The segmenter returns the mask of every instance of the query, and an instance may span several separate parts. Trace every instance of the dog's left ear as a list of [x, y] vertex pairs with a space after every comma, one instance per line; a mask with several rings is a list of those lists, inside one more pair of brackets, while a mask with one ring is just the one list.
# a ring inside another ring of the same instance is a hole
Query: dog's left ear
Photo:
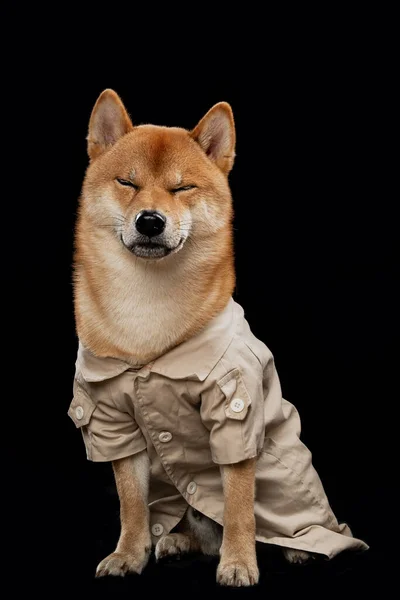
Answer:
[[236, 138], [234, 120], [232, 110], [229, 104], [224, 101], [213, 106], [190, 133], [191, 137], [198, 143], [209, 158], [227, 175], [232, 168], [235, 155], [235, 144]]

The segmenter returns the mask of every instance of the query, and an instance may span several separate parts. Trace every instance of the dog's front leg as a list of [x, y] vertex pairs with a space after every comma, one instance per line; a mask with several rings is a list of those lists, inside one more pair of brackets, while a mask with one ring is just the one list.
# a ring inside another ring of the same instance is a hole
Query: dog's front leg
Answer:
[[116, 550], [102, 561], [97, 567], [96, 576], [113, 575], [124, 576], [127, 572], [141, 573], [148, 561], [151, 550], [151, 540], [149, 528], [149, 511], [147, 503], [150, 467], [147, 451], [146, 450], [129, 457], [113, 461], [113, 468], [120, 502], [121, 533]]
[[220, 561], [217, 571], [217, 580], [221, 585], [236, 586], [249, 586], [257, 583], [259, 578], [255, 546], [255, 526], [254, 503], [256, 457], [236, 464], [221, 467], [224, 493], [223, 539], [220, 554]]

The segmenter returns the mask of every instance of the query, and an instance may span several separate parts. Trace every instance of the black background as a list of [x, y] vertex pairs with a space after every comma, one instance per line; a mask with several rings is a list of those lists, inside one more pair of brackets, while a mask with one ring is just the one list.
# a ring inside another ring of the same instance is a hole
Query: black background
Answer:
[[[352, 28], [335, 29], [277, 36], [252, 53], [240, 52], [243, 40], [236, 40], [237, 60], [212, 50], [195, 62], [181, 50], [176, 59], [166, 58], [161, 48], [156, 60], [133, 57], [122, 66], [102, 49], [83, 51], [75, 62], [65, 53], [56, 54], [56, 69], [46, 47], [24, 62], [25, 83], [14, 79], [23, 91], [14, 97], [20, 108], [16, 155], [19, 186], [6, 230], [9, 237], [11, 313], [14, 326], [10, 347], [18, 419], [4, 433], [10, 462], [10, 498], [33, 559], [34, 574], [28, 584], [37, 589], [47, 588], [55, 594], [70, 588], [93, 595], [176, 594], [189, 597], [197, 593], [214, 593], [216, 561], [197, 558], [148, 568], [142, 576], [120, 580], [94, 580], [95, 565], [114, 549], [118, 534], [118, 504], [110, 465], [87, 463], [81, 437], [66, 414], [71, 397], [77, 342], [74, 331], [71, 276], [74, 219], [87, 159], [85, 138], [91, 109], [102, 89], [112, 86], [121, 96], [135, 124], [151, 123], [192, 128], [213, 104], [224, 99], [232, 104], [237, 126], [237, 158], [230, 179], [235, 205], [236, 299], [243, 306], [253, 331], [273, 351], [285, 397], [298, 408], [302, 421], [302, 440], [308, 445], [336, 515], [372, 547], [360, 557], [340, 557], [329, 563], [298, 568], [286, 566], [274, 553], [261, 556], [262, 584], [247, 594], [262, 595], [287, 592], [365, 591], [377, 584], [382, 589], [389, 580], [390, 546], [397, 533], [394, 453], [397, 434], [394, 341], [397, 306], [394, 250], [397, 232], [392, 181], [395, 164], [392, 142], [394, 79], [391, 64], [391, 36], [378, 38], [354, 19]], [[25, 551], [26, 543], [17, 538], [18, 554]], [[34, 69], [34, 86], [30, 85], [29, 72]]]

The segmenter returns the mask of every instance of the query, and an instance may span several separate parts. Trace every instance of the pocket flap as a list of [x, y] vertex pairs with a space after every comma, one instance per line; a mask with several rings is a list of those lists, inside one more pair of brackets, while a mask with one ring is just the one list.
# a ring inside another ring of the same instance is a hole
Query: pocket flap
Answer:
[[79, 428], [88, 424], [90, 420], [95, 407], [94, 403], [84, 388], [75, 380], [74, 383], [74, 397], [69, 407], [68, 414], [74, 422], [77, 428]]
[[241, 374], [239, 369], [235, 368], [224, 376], [222, 379], [217, 382], [226, 399], [225, 409], [225, 413], [228, 418], [238, 420], [242, 420], [246, 417], [249, 408], [251, 404], [251, 400], [246, 388]]

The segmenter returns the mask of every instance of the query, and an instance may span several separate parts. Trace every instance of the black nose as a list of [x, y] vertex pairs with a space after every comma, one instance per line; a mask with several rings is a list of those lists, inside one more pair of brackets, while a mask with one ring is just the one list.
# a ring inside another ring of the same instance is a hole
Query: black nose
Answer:
[[155, 211], [143, 210], [137, 216], [135, 222], [136, 228], [138, 232], [149, 237], [153, 237], [160, 234], [164, 230], [166, 221], [165, 217]]

